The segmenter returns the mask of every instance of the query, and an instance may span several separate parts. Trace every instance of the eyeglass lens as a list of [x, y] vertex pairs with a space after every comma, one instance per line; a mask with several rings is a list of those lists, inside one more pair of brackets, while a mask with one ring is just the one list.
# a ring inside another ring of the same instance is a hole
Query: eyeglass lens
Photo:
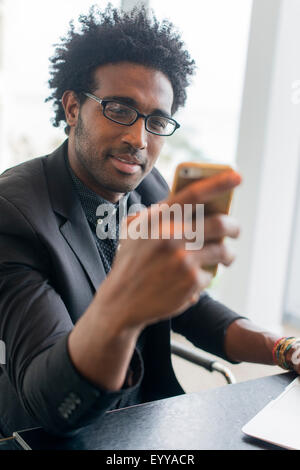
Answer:
[[[136, 111], [122, 104], [114, 102], [108, 102], [105, 107], [105, 115], [110, 119], [116, 122], [129, 125], [135, 121], [137, 116]], [[146, 129], [151, 132], [158, 134], [168, 135], [173, 133], [176, 125], [173, 121], [166, 118], [162, 116], [158, 116], [150, 115], [146, 120]]]

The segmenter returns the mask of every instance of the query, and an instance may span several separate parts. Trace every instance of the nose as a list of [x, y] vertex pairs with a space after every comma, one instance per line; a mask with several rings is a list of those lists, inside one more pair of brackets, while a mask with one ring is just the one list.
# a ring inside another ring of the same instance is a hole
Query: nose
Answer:
[[128, 144], [132, 147], [136, 149], [142, 150], [147, 148], [147, 143], [148, 133], [145, 128], [145, 121], [141, 116], [134, 124], [130, 126], [124, 127], [124, 132], [122, 138], [122, 142]]

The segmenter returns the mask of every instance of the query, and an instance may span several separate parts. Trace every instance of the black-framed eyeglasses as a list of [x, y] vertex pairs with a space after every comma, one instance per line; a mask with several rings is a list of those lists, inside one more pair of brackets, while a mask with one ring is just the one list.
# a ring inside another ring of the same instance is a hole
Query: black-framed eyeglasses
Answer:
[[141, 116], [145, 121], [145, 127], [147, 131], [153, 134], [161, 136], [170, 136], [181, 126], [174, 119], [155, 114], [145, 115], [140, 113], [134, 108], [114, 100], [103, 100], [92, 94], [87, 92], [82, 93], [102, 105], [103, 115], [108, 119], [119, 124], [129, 126], [133, 125]]

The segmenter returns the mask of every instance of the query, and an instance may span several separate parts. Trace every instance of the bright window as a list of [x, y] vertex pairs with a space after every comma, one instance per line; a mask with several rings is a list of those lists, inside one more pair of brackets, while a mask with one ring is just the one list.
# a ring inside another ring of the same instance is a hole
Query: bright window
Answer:
[[[170, 0], [150, 0], [150, 4], [159, 18], [168, 17], [180, 30], [192, 57], [196, 60], [197, 70], [193, 85], [189, 88], [187, 105], [176, 117], [183, 127], [173, 136], [167, 140], [158, 167], [170, 183], [176, 165], [179, 161], [195, 159], [210, 159], [222, 162], [234, 162], [245, 65], [252, 0], [189, 0], [188, 5]], [[49, 94], [47, 83], [49, 76], [49, 58], [54, 52], [53, 45], [67, 32], [70, 19], [77, 19], [80, 13], [86, 13], [95, 0], [53, 0], [40, 2], [36, 0], [3, 0], [2, 22], [4, 26], [3, 58], [3, 66], [0, 76], [4, 88], [0, 92], [0, 119], [3, 123], [0, 130], [1, 146], [0, 171], [27, 159], [51, 152], [65, 137], [63, 131], [52, 127], [50, 120], [53, 116], [52, 106], [43, 102]], [[121, 0], [113, 0], [112, 4], [117, 7], [121, 5]], [[101, 1], [100, 6], [104, 8], [109, 1]]]
[[192, 57], [196, 62], [197, 68], [193, 83], [188, 92], [188, 99], [184, 110], [178, 113], [177, 117], [182, 127], [167, 144], [164, 152], [166, 157], [167, 166], [161, 161], [161, 169], [168, 178], [178, 161], [205, 159], [234, 164], [238, 132], [239, 118], [242, 96], [252, 4], [252, 0], [189, 0], [185, 2], [175, 2], [171, 0], [150, 0], [150, 4], [158, 18], [168, 17], [178, 28]]
[[[49, 120], [53, 117], [52, 104], [43, 102], [50, 93], [47, 83], [49, 76], [49, 59], [54, 53], [54, 44], [59, 42], [59, 38], [65, 35], [69, 29], [69, 22], [72, 18], [76, 21], [80, 13], [87, 13], [91, 5], [96, 4], [95, 0], [4, 0], [1, 14], [4, 27], [4, 40], [0, 54], [3, 58], [3, 68], [0, 72], [0, 77], [3, 84], [0, 90], [0, 105], [2, 102], [3, 124], [1, 130], [0, 171], [8, 167], [30, 158], [49, 153], [66, 138], [62, 130], [55, 129]], [[120, 0], [110, 0], [115, 7], [120, 7]], [[100, 6], [104, 8], [110, 1], [102, 0]]]

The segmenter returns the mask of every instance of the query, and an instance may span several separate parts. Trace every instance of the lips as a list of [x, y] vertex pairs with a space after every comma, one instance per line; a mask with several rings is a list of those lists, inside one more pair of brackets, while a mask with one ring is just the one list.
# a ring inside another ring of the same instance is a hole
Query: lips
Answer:
[[141, 162], [133, 156], [126, 154], [121, 154], [119, 155], [110, 155], [114, 158], [115, 158], [120, 161], [125, 163], [132, 164], [141, 165]]
[[141, 163], [134, 157], [130, 155], [125, 155], [121, 154], [123, 155], [110, 155], [111, 159], [111, 161], [114, 167], [123, 173], [130, 174], [134, 174], [141, 170]]

